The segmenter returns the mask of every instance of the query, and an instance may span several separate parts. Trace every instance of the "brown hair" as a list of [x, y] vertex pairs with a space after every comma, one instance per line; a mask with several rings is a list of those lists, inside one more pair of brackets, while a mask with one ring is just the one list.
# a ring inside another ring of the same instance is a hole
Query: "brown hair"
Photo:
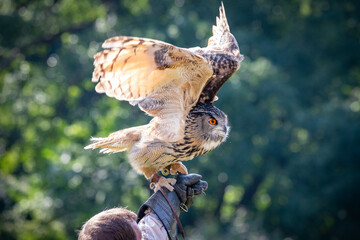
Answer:
[[87, 221], [82, 227], [79, 234], [78, 239], [82, 240], [136, 240], [136, 234], [131, 224], [132, 221], [136, 221], [137, 217], [135, 213], [124, 208], [111, 208], [113, 209], [106, 210], [97, 214]]

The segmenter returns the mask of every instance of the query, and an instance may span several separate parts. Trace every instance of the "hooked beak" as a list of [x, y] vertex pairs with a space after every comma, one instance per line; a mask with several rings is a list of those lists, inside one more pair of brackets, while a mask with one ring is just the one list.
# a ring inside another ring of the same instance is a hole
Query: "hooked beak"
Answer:
[[227, 126], [223, 126], [223, 130], [226, 134], [228, 130], [228, 127]]

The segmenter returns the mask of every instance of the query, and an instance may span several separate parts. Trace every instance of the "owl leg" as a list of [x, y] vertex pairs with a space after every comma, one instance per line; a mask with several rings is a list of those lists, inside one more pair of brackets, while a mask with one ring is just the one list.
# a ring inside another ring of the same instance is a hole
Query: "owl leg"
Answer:
[[170, 165], [170, 172], [173, 176], [174, 175], [178, 172], [182, 173], [183, 174], [188, 174], [188, 171], [185, 165], [180, 162], [179, 163], [175, 163]]
[[156, 172], [152, 177], [151, 182], [151, 186], [153, 183], [155, 184], [153, 190], [154, 188], [154, 192], [157, 192], [161, 187], [165, 187], [166, 188], [170, 191], [174, 191], [172, 190], [174, 189], [172, 185], [174, 185], [176, 183], [176, 179], [172, 178], [165, 178], [161, 176], [159, 176]]
[[147, 179], [153, 178], [151, 177], [156, 174], [158, 174], [155, 172], [157, 171], [151, 168], [140, 168], [140, 170], [144, 175], [146, 178]]

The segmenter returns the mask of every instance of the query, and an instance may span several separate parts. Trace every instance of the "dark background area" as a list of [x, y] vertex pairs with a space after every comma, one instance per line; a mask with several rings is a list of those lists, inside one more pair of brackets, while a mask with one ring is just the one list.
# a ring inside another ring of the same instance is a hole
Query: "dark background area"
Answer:
[[[256, 0], [228, 1], [224, 3], [230, 27], [245, 57], [240, 69], [221, 89], [216, 105], [228, 114], [232, 132], [227, 141], [211, 153], [185, 163], [190, 172], [200, 173], [209, 184], [206, 196], [199, 197], [189, 212], [181, 215], [188, 239], [282, 239], [286, 240], [315, 239], [333, 240], [360, 239], [360, 171], [360, 1], [290, 0]], [[96, 93], [91, 79], [93, 55], [101, 49], [101, 42], [115, 35], [128, 35], [159, 39], [181, 47], [206, 46], [221, 2], [213, 0], [201, 1], [168, 0], [162, 1], [140, 0], [108, 1], [42, 0], [35, 1], [17, 0], [1, 0], [0, 8], [0, 239], [76, 239], [76, 232], [86, 220], [99, 211], [116, 206], [125, 206], [134, 211], [151, 195], [146, 180], [131, 169], [124, 154], [101, 155], [95, 151], [84, 150], [91, 136], [105, 136], [116, 130], [146, 123], [150, 119], [137, 108]]]

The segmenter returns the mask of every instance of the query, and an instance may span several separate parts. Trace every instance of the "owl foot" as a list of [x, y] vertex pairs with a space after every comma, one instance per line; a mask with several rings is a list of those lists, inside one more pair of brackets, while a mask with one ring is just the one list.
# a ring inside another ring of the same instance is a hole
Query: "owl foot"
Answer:
[[154, 190], [154, 192], [157, 192], [161, 187], [165, 187], [166, 188], [170, 191], [174, 191], [172, 190], [174, 189], [172, 185], [174, 185], [176, 183], [176, 179], [172, 178], [165, 178], [156, 174], [159, 177], [155, 179], [154, 180], [155, 174], [150, 185], [150, 188]]
[[177, 174], [177, 172], [179, 172], [183, 174], [188, 174], [188, 171], [185, 165], [181, 163], [173, 163], [175, 164], [171, 164], [170, 169], [170, 173], [173, 175]]

